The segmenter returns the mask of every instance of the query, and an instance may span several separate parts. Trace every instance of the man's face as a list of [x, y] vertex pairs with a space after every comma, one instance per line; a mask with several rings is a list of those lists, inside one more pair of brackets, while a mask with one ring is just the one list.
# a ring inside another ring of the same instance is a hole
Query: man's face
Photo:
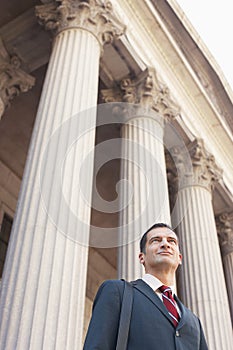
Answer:
[[162, 227], [160, 228], [156, 228], [151, 230], [147, 235], [146, 249], [144, 254], [142, 251], [139, 255], [140, 262], [144, 265], [146, 273], [151, 273], [156, 271], [156, 269], [167, 269], [167, 268], [176, 270], [178, 266], [181, 262], [182, 257], [179, 250], [178, 240], [176, 235], [173, 231], [166, 227]]

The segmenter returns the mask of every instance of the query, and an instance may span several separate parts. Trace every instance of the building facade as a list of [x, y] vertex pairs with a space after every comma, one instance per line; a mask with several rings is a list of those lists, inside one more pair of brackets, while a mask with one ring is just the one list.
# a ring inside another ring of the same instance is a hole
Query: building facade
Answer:
[[1, 2], [0, 29], [0, 115], [0, 221], [1, 225], [0, 252], [1, 293], [0, 298], [0, 349], [81, 349], [91, 313], [92, 302], [98, 287], [105, 279], [124, 278], [131, 281], [143, 275], [138, 259], [140, 235], [155, 222], [165, 222], [171, 225], [178, 234], [184, 261], [177, 274], [177, 293], [181, 300], [200, 317], [211, 350], [232, 349], [233, 298], [233, 95], [230, 87], [213, 58], [179, 7], [174, 0], [87, 0], [10, 1]]

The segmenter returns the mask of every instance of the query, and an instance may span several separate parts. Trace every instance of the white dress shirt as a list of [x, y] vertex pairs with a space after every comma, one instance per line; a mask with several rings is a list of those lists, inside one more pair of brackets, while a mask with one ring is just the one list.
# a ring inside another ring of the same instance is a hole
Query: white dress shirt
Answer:
[[[154, 276], [150, 274], [145, 274], [142, 278], [143, 281], [148, 284], [159, 297], [163, 302], [162, 293], [159, 289], [163, 284], [159, 279]], [[170, 286], [167, 287], [170, 287], [172, 291], [172, 295], [174, 295], [175, 289], [174, 285]], [[179, 314], [180, 315], [181, 315], [180, 311], [176, 302], [176, 307]]]

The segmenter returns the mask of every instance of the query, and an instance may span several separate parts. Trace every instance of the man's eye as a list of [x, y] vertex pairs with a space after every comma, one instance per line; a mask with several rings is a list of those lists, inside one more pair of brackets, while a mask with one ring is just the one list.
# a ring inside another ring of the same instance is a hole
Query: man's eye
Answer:
[[153, 237], [152, 242], [159, 242], [161, 240], [158, 238], [154, 238]]

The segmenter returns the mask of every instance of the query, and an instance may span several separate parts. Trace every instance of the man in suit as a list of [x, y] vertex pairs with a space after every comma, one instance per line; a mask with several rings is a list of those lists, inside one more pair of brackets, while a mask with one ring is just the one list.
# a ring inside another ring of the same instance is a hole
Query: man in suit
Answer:
[[[200, 321], [190, 310], [186, 308], [174, 294], [175, 273], [182, 260], [177, 236], [167, 224], [159, 223], [152, 226], [142, 237], [140, 243], [140, 252], [139, 257], [140, 263], [144, 265], [145, 270], [145, 274], [142, 279], [131, 282], [133, 289], [133, 300], [132, 311], [127, 344], [127, 350], [208, 350]], [[112, 280], [103, 283], [99, 289], [94, 302], [92, 315], [84, 346], [84, 350], [115, 350], [117, 339], [124, 281]]]

